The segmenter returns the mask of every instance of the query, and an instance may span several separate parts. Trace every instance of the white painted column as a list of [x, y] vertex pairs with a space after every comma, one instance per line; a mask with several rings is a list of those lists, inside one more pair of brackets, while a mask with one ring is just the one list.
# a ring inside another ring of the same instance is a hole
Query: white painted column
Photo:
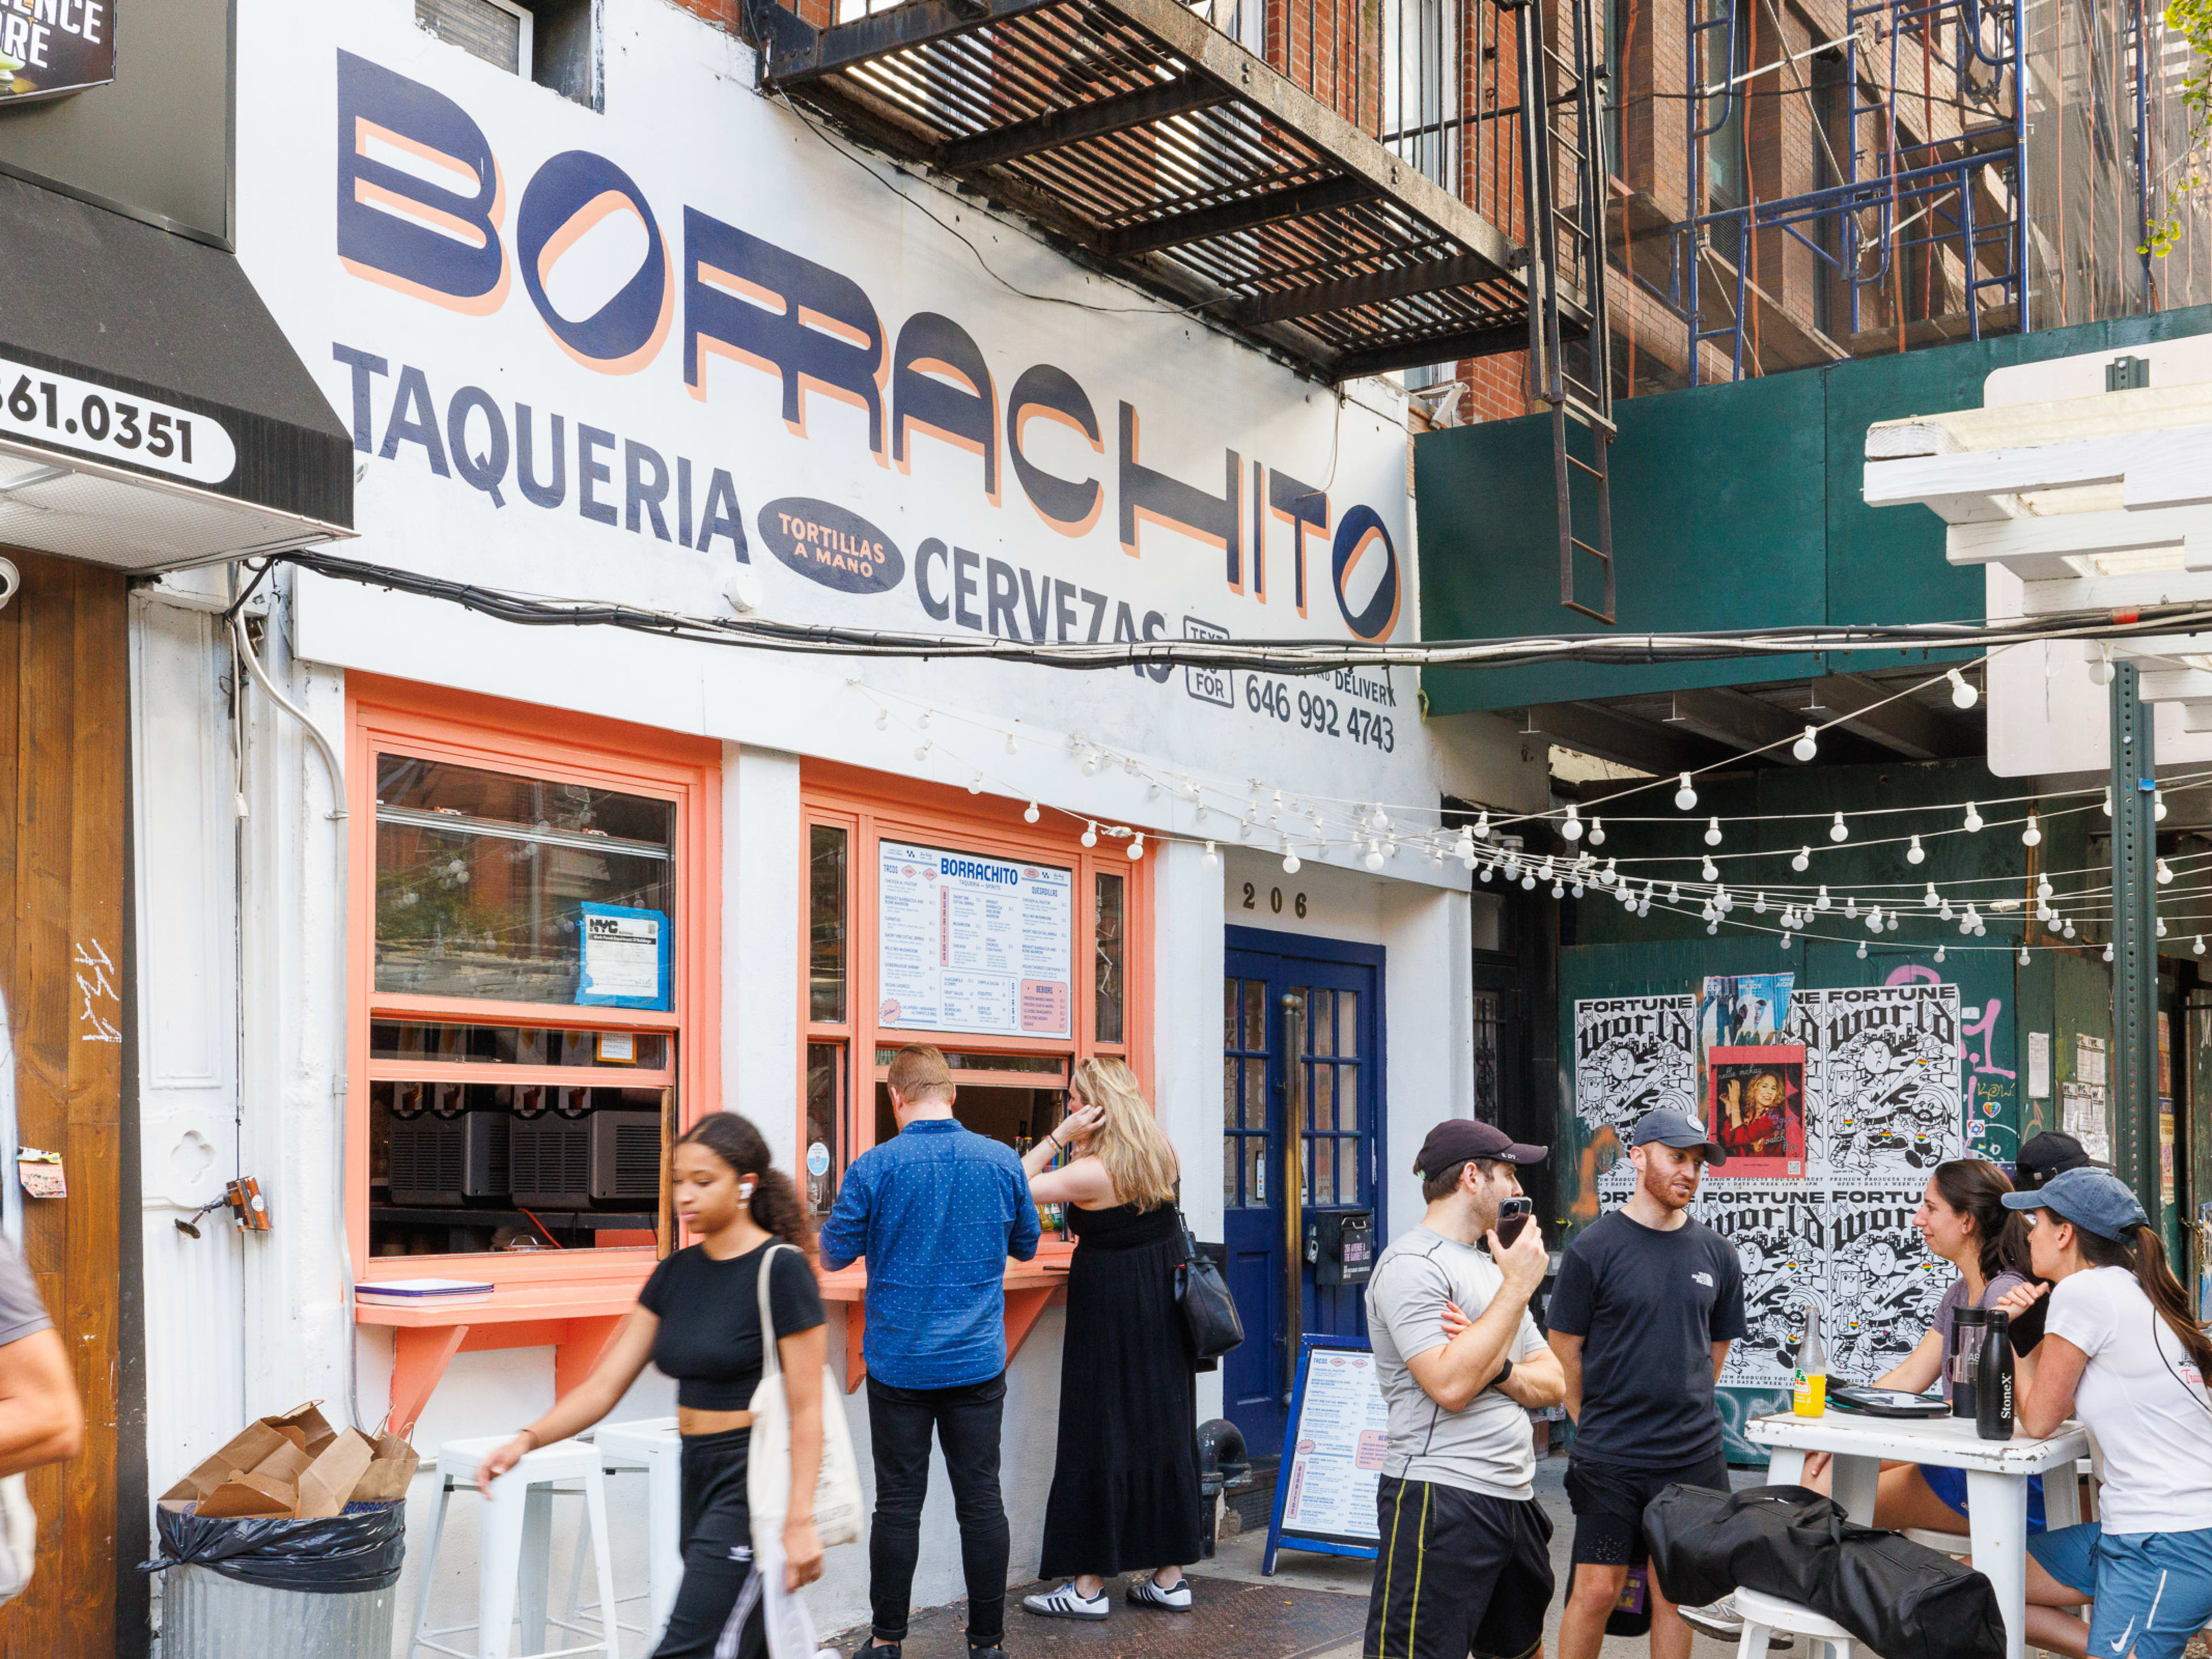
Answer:
[[747, 1115], [761, 1129], [779, 1166], [804, 1188], [798, 1129], [804, 980], [799, 963], [806, 868], [799, 794], [800, 765], [794, 755], [728, 743], [724, 745], [722, 883], [723, 1047], [721, 1099], [707, 1103]]
[[1425, 1208], [1411, 1168], [1428, 1129], [1443, 1118], [1472, 1116], [1474, 1086], [1470, 901], [1467, 893], [1393, 881], [1383, 889], [1387, 1089], [1377, 1188], [1386, 1195], [1388, 1231], [1400, 1233], [1419, 1218]]
[[[1154, 1102], [1158, 1118], [1181, 1158], [1182, 1207], [1197, 1238], [1216, 1241], [1222, 1237], [1222, 1007], [1225, 916], [1223, 870], [1206, 868], [1202, 848], [1176, 841], [1159, 847], [1154, 887]], [[1221, 1415], [1221, 1376], [1217, 1370], [1197, 1376], [1197, 1413], [1200, 1422]]]

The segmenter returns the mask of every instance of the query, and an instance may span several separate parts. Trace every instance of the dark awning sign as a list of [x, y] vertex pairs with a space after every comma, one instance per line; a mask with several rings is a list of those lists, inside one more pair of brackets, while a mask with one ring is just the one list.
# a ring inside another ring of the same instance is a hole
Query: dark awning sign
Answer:
[[210, 485], [224, 483], [237, 468], [237, 447], [220, 418], [144, 398], [125, 396], [111, 388], [0, 356], [0, 435], [17, 437], [47, 447], [70, 450], [185, 481]]
[[115, 79], [114, 0], [0, 0], [0, 105], [68, 94], [112, 82]]

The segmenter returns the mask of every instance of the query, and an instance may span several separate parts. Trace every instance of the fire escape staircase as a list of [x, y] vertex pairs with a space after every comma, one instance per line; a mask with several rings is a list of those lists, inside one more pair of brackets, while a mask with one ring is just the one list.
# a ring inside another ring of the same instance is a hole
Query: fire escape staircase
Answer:
[[914, 0], [818, 30], [774, 0], [751, 8], [763, 87], [866, 144], [936, 173], [1030, 222], [1087, 262], [1273, 351], [1325, 382], [1528, 348], [1587, 336], [1594, 309], [1549, 258], [1535, 261], [1537, 306], [1532, 316], [1529, 253], [1481, 215], [1177, 0]]

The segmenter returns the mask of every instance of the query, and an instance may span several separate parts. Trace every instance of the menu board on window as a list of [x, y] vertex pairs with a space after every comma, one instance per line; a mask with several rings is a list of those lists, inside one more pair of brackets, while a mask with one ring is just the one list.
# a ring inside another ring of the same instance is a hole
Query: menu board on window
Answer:
[[1054, 1038], [1073, 1036], [1073, 871], [884, 840], [878, 846], [879, 1025], [890, 1028]]

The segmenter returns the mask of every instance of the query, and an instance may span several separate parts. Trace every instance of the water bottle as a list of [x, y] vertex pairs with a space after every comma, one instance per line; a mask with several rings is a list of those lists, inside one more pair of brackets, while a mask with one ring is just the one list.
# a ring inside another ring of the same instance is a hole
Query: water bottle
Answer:
[[2008, 1314], [1990, 1310], [1988, 1315], [1975, 1376], [1976, 1423], [1978, 1435], [1984, 1440], [2007, 1440], [2013, 1437], [2014, 1420], [2014, 1363], [2009, 1336]]
[[1828, 1366], [1824, 1340], [1821, 1334], [1819, 1304], [1808, 1304], [1804, 1336], [1800, 1345], [1793, 1376], [1792, 1412], [1802, 1417], [1824, 1417]]
[[1989, 1311], [1977, 1308], [1961, 1308], [1955, 1313], [1948, 1364], [1952, 1416], [1970, 1420], [1977, 1416], [1977, 1384], [1979, 1360], [1988, 1327]]

